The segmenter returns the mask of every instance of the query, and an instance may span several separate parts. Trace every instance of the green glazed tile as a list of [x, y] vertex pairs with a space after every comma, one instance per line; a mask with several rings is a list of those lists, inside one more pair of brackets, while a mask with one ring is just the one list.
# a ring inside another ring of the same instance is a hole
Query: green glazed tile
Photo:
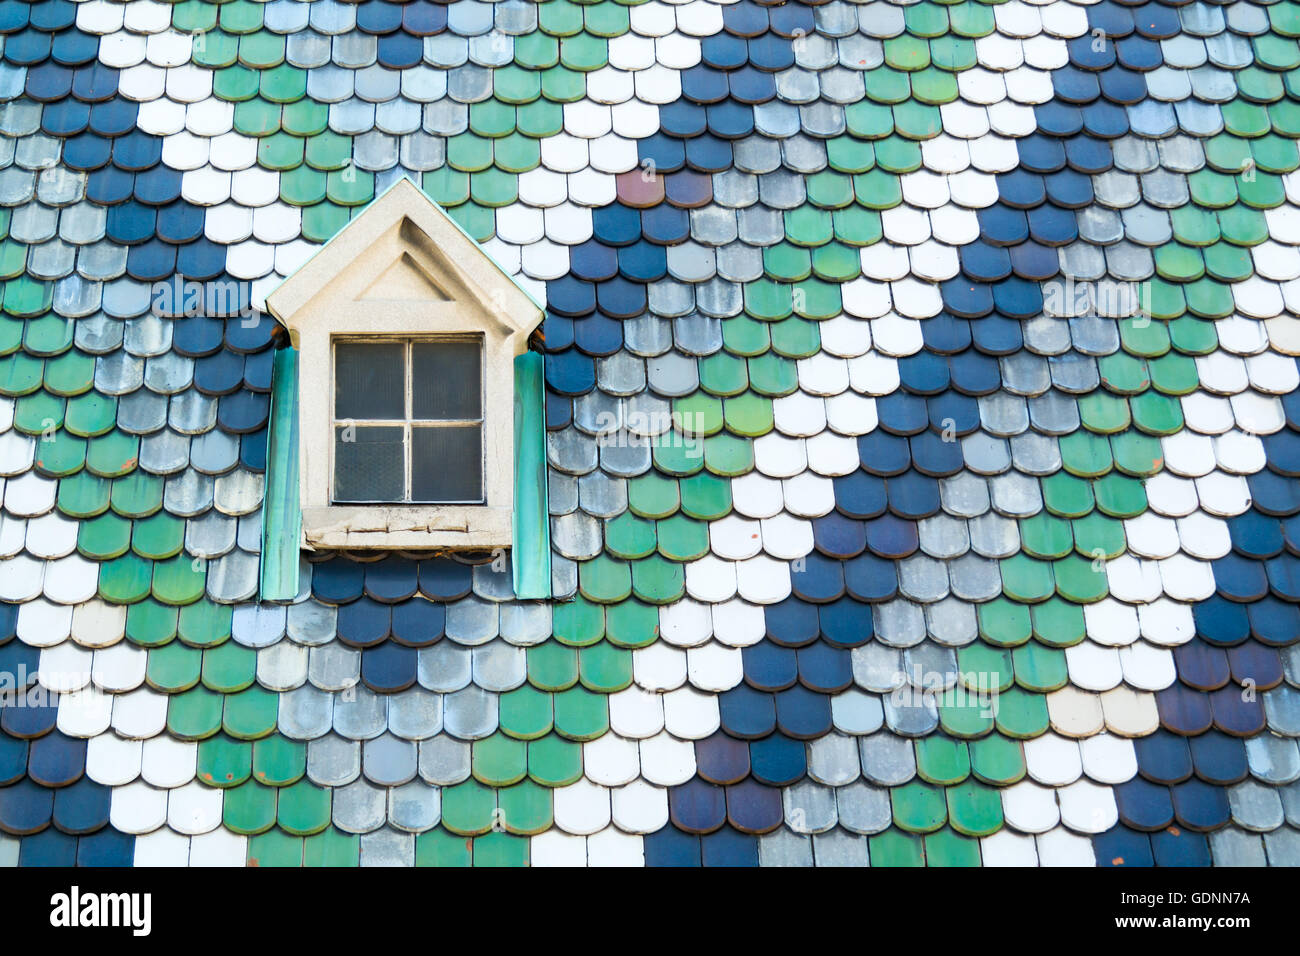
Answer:
[[1017, 741], [995, 733], [969, 743], [972, 771], [977, 779], [994, 786], [1009, 786], [1024, 778], [1027, 770], [1022, 745]]
[[1058, 649], [1048, 647], [1034, 640], [1014, 650], [1013, 654], [1016, 682], [1022, 687], [1032, 692], [1046, 693], [1059, 689], [1068, 683], [1069, 676], [1064, 652]]
[[706, 521], [720, 519], [731, 512], [731, 489], [728, 481], [705, 472], [693, 476], [681, 479], [679, 483], [682, 511], [691, 517]]
[[1092, 558], [1112, 559], [1124, 553], [1126, 549], [1126, 542], [1122, 524], [1098, 512], [1094, 512], [1072, 522], [1074, 541], [1074, 549], [1078, 554]]
[[277, 824], [288, 833], [304, 836], [315, 834], [327, 835], [331, 818], [332, 789], [318, 786], [305, 779], [280, 790], [278, 797]]
[[583, 73], [574, 71], [562, 66], [556, 66], [544, 71], [542, 75], [542, 88], [543, 96], [556, 103], [576, 102], [585, 96], [586, 88], [586, 79]]
[[469, 867], [472, 863], [472, 841], [465, 837], [450, 833], [440, 827], [418, 835], [416, 839], [416, 865], [422, 867]]
[[156, 560], [162, 560], [174, 556], [180, 552], [184, 542], [185, 522], [164, 512], [159, 512], [151, 517], [135, 522], [132, 537], [132, 549], [143, 557]]
[[248, 867], [275, 868], [301, 867], [303, 863], [303, 838], [293, 836], [278, 829], [272, 829], [265, 832], [252, 836], [248, 842], [246, 862]]
[[[178, 618], [178, 610], [147, 599], [127, 609], [126, 628], [126, 636], [136, 644], [146, 647], [157, 647], [171, 642], [176, 635]], [[198, 663], [195, 663], [195, 679], [198, 675]]]
[[1110, 394], [1103, 390], [1099, 390], [1078, 398], [1077, 402], [1081, 423], [1084, 428], [1092, 432], [1104, 435], [1119, 432], [1128, 427], [1131, 421], [1128, 403], [1124, 397]]
[[632, 599], [609, 607], [606, 617], [606, 639], [616, 646], [634, 649], [649, 646], [658, 638], [659, 626], [658, 608]]
[[996, 720], [997, 730], [1006, 736], [1021, 739], [1027, 739], [1039, 736], [1047, 730], [1049, 722], [1046, 699], [1043, 695], [1028, 693], [1016, 687], [998, 696]]
[[155, 598], [164, 603], [179, 605], [192, 603], [203, 596], [206, 582], [206, 564], [200, 559], [194, 559], [184, 553], [168, 560], [154, 563], [151, 592]]
[[214, 647], [230, 638], [233, 610], [230, 605], [222, 605], [205, 601], [201, 601], [181, 608], [178, 619], [177, 632], [182, 641], [192, 646], [203, 647]]
[[905, 34], [884, 40], [885, 64], [895, 70], [913, 71], [922, 69], [930, 64], [929, 45], [922, 39]]
[[528, 743], [529, 777], [540, 785], [552, 788], [570, 785], [582, 777], [582, 749], [580, 744], [554, 733]]
[[265, 787], [251, 780], [226, 792], [223, 803], [223, 823], [226, 828], [238, 834], [255, 834], [264, 832], [274, 826], [276, 815], [276, 802], [277, 792], [275, 788]]
[[1196, 205], [1189, 204], [1170, 211], [1172, 226], [1175, 237], [1184, 244], [1201, 246], [1210, 244], [1220, 239], [1220, 230], [1217, 216], [1213, 210]]
[[1033, 603], [1044, 600], [1052, 594], [1054, 589], [1053, 566], [1049, 562], [1037, 560], [1025, 554], [1020, 554], [1001, 561], [1000, 565], [1004, 594], [1016, 601], [1027, 603]]
[[200, 651], [186, 647], [178, 642], [173, 641], [164, 645], [153, 647], [148, 656], [145, 680], [150, 686], [163, 693], [173, 694], [188, 690], [198, 683], [201, 671], [202, 655]]
[[[134, 471], [138, 463], [140, 441], [138, 437], [116, 430], [89, 440], [86, 451], [86, 467], [91, 473], [107, 478], [119, 478]], [[154, 510], [152, 498], [143, 506], [150, 511]], [[145, 484], [142, 489], [153, 490], [156, 481]], [[132, 516], [139, 516], [142, 512], [138, 511]]]
[[1059, 470], [1055, 475], [1047, 477], [1040, 483], [1043, 490], [1043, 502], [1048, 511], [1063, 518], [1078, 518], [1092, 510], [1093, 505], [1092, 490], [1092, 483]]
[[471, 835], [485, 833], [491, 828], [496, 807], [495, 792], [471, 779], [457, 785], [443, 788], [441, 796], [442, 825], [452, 832], [463, 835]]
[[600, 639], [603, 633], [605, 624], [605, 611], [600, 605], [588, 603], [580, 597], [571, 601], [555, 605], [552, 610], [552, 633], [558, 641], [573, 646], [585, 646], [594, 643]]
[[1108, 593], [1108, 585], [1105, 570], [1105, 561], [1097, 551], [1089, 557], [1074, 555], [1053, 562], [1053, 571], [1057, 593], [1068, 600], [1078, 603], [1092, 603], [1105, 597]]
[[[748, 359], [750, 386], [759, 394], [774, 397], [790, 394], [798, 387], [797, 366], [787, 358], [773, 352], [768, 353]], [[788, 320], [772, 325], [774, 342], [779, 334], [777, 330], [787, 328]], [[794, 328], [804, 328], [803, 324]]]
[[[881, 139], [893, 133], [893, 112], [884, 101], [876, 102], [861, 100], [845, 108], [846, 128], [853, 137], [868, 140], [865, 146], [870, 147], [870, 141]], [[837, 167], [847, 172], [864, 172], [875, 164], [874, 148], [869, 155], [855, 155], [854, 143], [838, 147], [828, 147], [828, 154], [840, 157]], [[878, 89], [873, 99], [889, 93]], [[867, 86], [870, 88], [870, 73]], [[846, 161], [849, 156], [855, 158]]]
[[944, 786], [955, 784], [965, 780], [970, 772], [969, 751], [965, 742], [937, 734], [915, 740], [917, 772], [922, 779], [933, 784]]
[[75, 396], [87, 398], [95, 394], [89, 390], [93, 387], [95, 368], [95, 358], [73, 348], [46, 363], [43, 383], [45, 390], [54, 394], [68, 397]]
[[907, 784], [889, 790], [895, 825], [910, 832], [919, 833], [929, 833], [940, 828], [947, 821], [947, 808], [943, 789], [915, 780]]
[[39, 472], [47, 477], [58, 478], [72, 475], [84, 468], [87, 448], [87, 440], [70, 435], [67, 431], [57, 431], [37, 441], [34, 465]]
[[1084, 478], [1099, 477], [1112, 469], [1113, 463], [1111, 455], [1111, 443], [1106, 436], [1083, 430], [1078, 430], [1060, 438], [1058, 444], [1062, 458], [1063, 468], [1072, 475]]
[[342, 171], [328, 171], [326, 193], [329, 201], [345, 206], [358, 206], [369, 202], [374, 196], [374, 177], [373, 173], [346, 166]]
[[585, 73], [600, 69], [608, 64], [608, 49], [605, 39], [584, 32], [562, 40], [560, 44], [560, 60], [565, 68]]
[[[304, 137], [315, 137], [325, 132], [328, 126], [328, 104], [318, 103], [306, 98], [286, 103], [282, 111], [281, 124], [284, 130], [294, 135]], [[263, 90], [263, 96], [268, 95]]]
[[327, 242], [331, 238], [350, 220], [348, 208], [335, 205], [331, 203], [323, 202], [303, 210], [302, 219], [303, 237], [321, 243]]
[[632, 578], [633, 592], [638, 599], [650, 604], [666, 604], [677, 600], [684, 594], [684, 570], [682, 564], [675, 562], [656, 554], [632, 564]]
[[941, 133], [943, 128], [941, 115], [938, 107], [915, 101], [909, 101], [893, 106], [895, 130], [898, 134], [911, 140], [923, 140], [933, 138]]
[[525, 685], [499, 696], [499, 723], [503, 732], [519, 739], [530, 740], [543, 736], [553, 728], [552, 696], [529, 685]]
[[[627, 485], [628, 493], [628, 506], [632, 513], [643, 518], [652, 519], [666, 517], [675, 513], [680, 505], [678, 482], [652, 470], [642, 476], [629, 480]], [[608, 525], [615, 522], [607, 522], [607, 536]], [[653, 534], [653, 525], [649, 533]]]
[[1069, 522], [1044, 511], [1030, 518], [1019, 520], [1022, 550], [1026, 553], [1037, 558], [1059, 558], [1069, 553], [1073, 546], [1073, 539]]
[[[976, 641], [958, 650], [959, 681], [966, 689], [980, 693], [1000, 692], [1010, 687], [1014, 679], [1012, 656], [1006, 646], [997, 646], [981, 641]], [[1024, 621], [1025, 633], [1011, 645], [1020, 644], [1028, 639], [1028, 615], [1026, 611]], [[1024, 609], [1024, 605], [1014, 605], [1001, 598], [997, 600], [1009, 606]], [[999, 608], [995, 608], [992, 614], [1005, 613]]]
[[241, 785], [250, 779], [252, 771], [252, 745], [242, 741], [236, 741], [222, 734], [217, 734], [199, 743], [197, 757], [197, 777], [206, 785], [221, 788], [229, 788]]
[[1081, 607], [1058, 598], [1054, 598], [1031, 608], [1031, 617], [1033, 636], [1039, 641], [1050, 646], [1059, 647], [1071, 646], [1083, 640], [1086, 634], [1084, 613]]
[[[1003, 820], [1000, 795], [997, 789], [971, 780], [946, 790], [949, 820], [954, 830], [969, 837], [989, 836], [1001, 828]], [[926, 854], [931, 864], [935, 866], [935, 858], [933, 852]], [[974, 865], [978, 865], [978, 844], [973, 844], [977, 860]]]
[[[529, 835], [538, 834], [550, 828], [553, 823], [553, 796], [550, 790], [529, 780], [525, 780], [515, 785], [497, 791], [499, 823], [510, 833]], [[476, 849], [482, 849], [482, 839], [476, 842]]]
[[747, 439], [724, 433], [704, 438], [704, 465], [713, 474], [727, 477], [736, 477], [748, 473], [754, 469], [752, 443]]
[[579, 651], [579, 672], [582, 685], [597, 694], [611, 694], [630, 686], [633, 676], [631, 652], [603, 641]]
[[332, 827], [316, 835], [304, 839], [304, 866], [355, 867], [359, 865], [359, 835], [347, 834]]
[[498, 732], [488, 737], [474, 742], [472, 746], [471, 766], [473, 777], [481, 783], [493, 787], [509, 786], [524, 778], [527, 770], [527, 746], [524, 741], [515, 739]]
[[1108, 516], [1119, 518], [1135, 518], [1147, 509], [1147, 500], [1144, 486], [1140, 480], [1113, 472], [1092, 484], [1098, 509]]
[[129, 548], [132, 524], [128, 519], [109, 513], [79, 524], [77, 550], [85, 556], [95, 560], [105, 560], [121, 556]]
[[151, 563], [132, 554], [127, 554], [119, 558], [101, 564], [99, 574], [99, 596], [109, 604], [132, 604], [149, 596], [152, 573]]
[[991, 688], [983, 691], [973, 691], [959, 684], [939, 696], [939, 708], [940, 727], [948, 735], [964, 739], [974, 739], [992, 732], [996, 698], [992, 696]]
[[240, 102], [252, 99], [256, 96], [259, 88], [259, 76], [257, 70], [241, 64], [236, 64], [223, 67], [213, 73], [213, 93], [217, 98], [230, 102]]
[[572, 740], [583, 741], [593, 740], [603, 735], [609, 728], [607, 698], [604, 694], [592, 692], [583, 687], [575, 687], [555, 695], [553, 700], [555, 729], [557, 733]]
[[237, 738], [251, 740], [266, 736], [275, 729], [278, 709], [278, 694], [255, 685], [241, 692], [225, 696], [222, 726], [227, 733]]
[[231, 694], [248, 688], [256, 678], [257, 656], [255, 652], [232, 641], [228, 641], [216, 647], [203, 651], [202, 683], [210, 689], [225, 694]]
[[529, 860], [529, 840], [506, 833], [494, 831], [474, 839], [473, 866], [478, 867], [527, 867]]
[[516, 127], [516, 114], [513, 106], [495, 99], [490, 99], [471, 104], [469, 110], [469, 124], [471, 132], [477, 136], [493, 138], [501, 137], [513, 132]]
[[116, 397], [104, 395], [91, 391], [68, 400], [65, 416], [65, 426], [68, 431], [77, 436], [90, 437], [104, 434], [115, 426], [117, 403]]
[[925, 865], [924, 845], [921, 837], [892, 827], [869, 838], [869, 853], [871, 865], [875, 867], [921, 867]]
[[1102, 385], [1110, 391], [1120, 394], [1135, 394], [1145, 390], [1151, 385], [1147, 361], [1123, 351], [1098, 358], [1098, 369]]
[[1159, 439], [1142, 433], [1133, 429], [1110, 437], [1110, 443], [1116, 468], [1124, 474], [1140, 477], [1145, 477], [1155, 474], [1163, 467], [1163, 454]]
[[233, 124], [235, 131], [245, 136], [260, 137], [268, 136], [280, 130], [281, 106], [279, 102], [270, 102], [259, 97], [255, 97], [235, 104]]
[[808, 250], [799, 246], [829, 241], [831, 234], [831, 220], [828, 212], [810, 207], [802, 207], [811, 209], [812, 213], [823, 213], [824, 222], [816, 225], [824, 225], [824, 234], [808, 226], [809, 215], [802, 215], [804, 222], [786, 223], [786, 235], [790, 242], [782, 243], [763, 249], [764, 272], [768, 278], [781, 282], [794, 282], [808, 277], [811, 273], [811, 256]]
[[977, 605], [977, 613], [979, 632], [982, 639], [999, 647], [1009, 647], [1024, 643], [1031, 637], [1030, 609], [1026, 605], [1014, 602], [1004, 597], [999, 597], [988, 603]]
[[162, 505], [163, 482], [161, 478], [137, 470], [126, 476], [117, 478], [111, 483], [110, 504], [114, 511], [126, 517], [135, 518], [144, 518], [157, 512]]
[[[939, 69], [953, 73], [961, 72], [972, 68], [977, 64], [978, 58], [975, 44], [968, 38], [953, 36], [947, 36], [930, 40], [930, 48], [932, 64]], [[954, 100], [956, 95], [954, 86]]]
[[277, 733], [253, 743], [253, 774], [255, 779], [268, 786], [287, 787], [302, 779], [306, 771], [306, 744], [300, 741], [293, 741]]
[[1199, 386], [1199, 379], [1195, 361], [1192, 357], [1176, 352], [1172, 352], [1148, 363], [1152, 385], [1159, 391], [1167, 395], [1180, 396], [1191, 394]]
[[223, 704], [223, 697], [200, 686], [183, 693], [172, 695], [168, 702], [167, 728], [172, 735], [182, 740], [200, 740], [211, 736], [220, 730]]
[[1178, 398], [1165, 395], [1155, 391], [1150, 391], [1142, 395], [1133, 397], [1130, 401], [1134, 424], [1139, 430], [1149, 435], [1162, 436], [1174, 434], [1182, 429], [1184, 422], [1180, 402]]
[[351, 138], [328, 130], [307, 139], [305, 145], [305, 159], [307, 164], [318, 170], [340, 170], [349, 165], [352, 154]]
[[1205, 318], [1225, 318], [1234, 312], [1234, 303], [1231, 287], [1207, 277], [1183, 287], [1188, 310], [1198, 316]]
[[632, 592], [632, 575], [627, 562], [614, 559], [605, 555], [601, 555], [579, 565], [579, 591], [588, 600], [600, 603], [613, 603], [626, 599]]
[[958, 825], [955, 820], [952, 828], [945, 828], [924, 838], [926, 865], [930, 867], [980, 867], [981, 860], [979, 840], [956, 833]]
[[774, 415], [771, 401], [766, 397], [750, 392], [726, 400], [723, 404], [725, 425], [728, 431], [744, 437], [756, 438], [766, 434], [774, 428]]
[[577, 650], [555, 641], [548, 641], [527, 649], [527, 670], [529, 683], [540, 690], [551, 691], [562, 691], [578, 683], [579, 675], [578, 654]]

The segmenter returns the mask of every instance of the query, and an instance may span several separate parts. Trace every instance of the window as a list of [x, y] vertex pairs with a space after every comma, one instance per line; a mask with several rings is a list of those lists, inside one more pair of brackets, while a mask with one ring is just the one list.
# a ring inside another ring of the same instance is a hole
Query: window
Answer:
[[[409, 179], [400, 179], [266, 297], [267, 309], [283, 324], [296, 351], [297, 482], [302, 546], [313, 549], [431, 551], [512, 547], [518, 502], [528, 502], [526, 526], [535, 537], [548, 519], [533, 485], [544, 485], [544, 426], [539, 357], [529, 351], [529, 338], [544, 317], [541, 305]], [[517, 451], [527, 451], [526, 495], [517, 496]], [[531, 424], [526, 443], [516, 442], [516, 423], [527, 419]], [[524, 369], [527, 395], [516, 383]]]
[[474, 504], [483, 502], [483, 433], [482, 338], [334, 340], [334, 413], [333, 501], [342, 503]]

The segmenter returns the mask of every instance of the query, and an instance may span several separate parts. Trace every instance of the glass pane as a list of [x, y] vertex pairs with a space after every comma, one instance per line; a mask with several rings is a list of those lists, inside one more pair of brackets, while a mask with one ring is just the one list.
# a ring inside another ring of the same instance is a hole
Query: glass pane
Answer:
[[404, 345], [400, 343], [338, 343], [335, 347], [335, 419], [385, 420], [405, 418], [404, 379]]
[[481, 417], [481, 344], [477, 342], [445, 342], [441, 343], [415, 343], [413, 347], [412, 370], [413, 415], [414, 419], [477, 419]]
[[481, 426], [475, 426], [417, 427], [412, 429], [412, 500], [424, 502], [482, 502], [482, 469]]
[[403, 427], [391, 427], [342, 426], [336, 428], [334, 500], [342, 502], [356, 502], [373, 501], [396, 502], [404, 498]]

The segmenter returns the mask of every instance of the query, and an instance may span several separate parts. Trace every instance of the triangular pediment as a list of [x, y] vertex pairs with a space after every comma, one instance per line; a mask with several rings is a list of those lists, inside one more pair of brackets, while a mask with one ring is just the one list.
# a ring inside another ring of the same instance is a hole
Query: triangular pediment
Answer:
[[485, 333], [507, 336], [530, 333], [540, 323], [544, 311], [537, 301], [438, 205], [407, 179], [401, 179], [340, 230], [333, 238], [267, 297], [268, 311], [288, 329], [295, 345], [302, 330], [314, 322], [328, 322], [338, 332], [341, 314], [373, 321], [387, 315], [410, 317], [411, 331], [417, 331], [424, 316], [432, 323], [448, 313], [446, 308], [421, 310], [421, 303], [455, 303], [458, 317], [471, 317]]
[[397, 301], [410, 302], [429, 301], [446, 302], [453, 298], [439, 283], [409, 252], [404, 252], [390, 266], [357, 297], [357, 302], [376, 302]]

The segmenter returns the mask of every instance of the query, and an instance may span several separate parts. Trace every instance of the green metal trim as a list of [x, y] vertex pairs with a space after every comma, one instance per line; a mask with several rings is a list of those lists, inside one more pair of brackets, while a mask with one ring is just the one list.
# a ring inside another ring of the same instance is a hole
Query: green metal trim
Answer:
[[260, 577], [260, 599], [264, 601], [291, 601], [297, 596], [299, 588], [299, 552], [302, 529], [299, 489], [298, 351], [292, 347], [278, 349], [274, 358], [267, 456]]
[[514, 592], [520, 599], [545, 599], [551, 597], [551, 555], [549, 531], [549, 508], [546, 465], [543, 369], [543, 358], [539, 353], [525, 352], [515, 359], [514, 429], [515, 433], [513, 549], [512, 559]]

